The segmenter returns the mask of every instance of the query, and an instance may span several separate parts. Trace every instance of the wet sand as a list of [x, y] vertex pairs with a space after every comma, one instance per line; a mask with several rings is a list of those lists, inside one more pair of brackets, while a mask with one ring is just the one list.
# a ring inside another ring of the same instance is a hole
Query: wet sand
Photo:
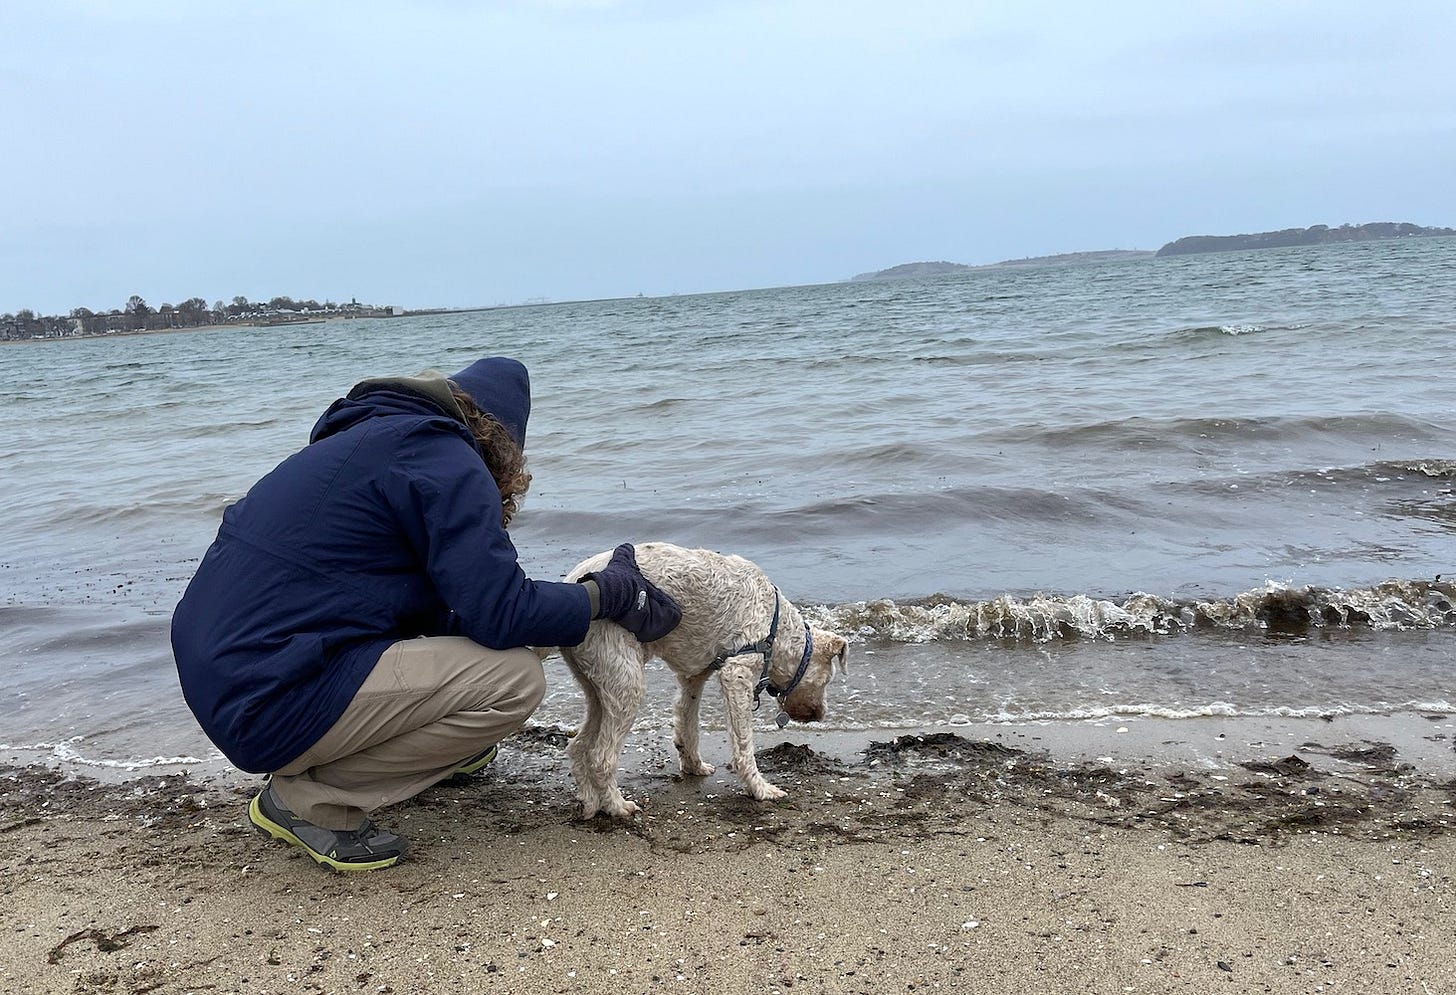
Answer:
[[[169, 775], [104, 784], [33, 767], [0, 769], [0, 890], [8, 937], [0, 952], [0, 992], [704, 992], [1074, 991], [1078, 992], [1456, 991], [1451, 922], [1456, 920], [1456, 785], [1449, 716], [1406, 716], [1407, 740], [1371, 741], [1359, 725], [1325, 723], [1262, 739], [1238, 739], [1216, 724], [1175, 723], [1182, 741], [1158, 725], [971, 730], [884, 739], [793, 730], [760, 736], [760, 767], [791, 795], [777, 804], [750, 801], [726, 772], [683, 780], [661, 735], [633, 741], [623, 756], [624, 790], [647, 807], [633, 824], [579, 821], [563, 771], [561, 729], [533, 727], [513, 739], [482, 779], [442, 785], [378, 817], [413, 841], [411, 857], [393, 870], [357, 875], [332, 874], [252, 831], [242, 809], [257, 780]], [[705, 737], [707, 756], [726, 756], [721, 737]]]

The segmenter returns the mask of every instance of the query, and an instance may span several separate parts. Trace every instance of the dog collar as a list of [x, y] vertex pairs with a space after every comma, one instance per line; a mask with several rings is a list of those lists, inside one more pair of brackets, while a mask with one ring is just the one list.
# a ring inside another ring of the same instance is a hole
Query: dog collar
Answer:
[[[767, 660], [755, 691], [754, 708], [758, 707], [760, 694], [765, 690], [772, 696], [782, 699], [794, 690], [805, 676], [812, 654], [812, 633], [807, 623], [804, 623], [805, 643], [798, 669], [786, 688], [778, 689], [769, 681]], [[790, 720], [790, 716], [781, 706], [775, 720], [777, 727], [783, 729]]]

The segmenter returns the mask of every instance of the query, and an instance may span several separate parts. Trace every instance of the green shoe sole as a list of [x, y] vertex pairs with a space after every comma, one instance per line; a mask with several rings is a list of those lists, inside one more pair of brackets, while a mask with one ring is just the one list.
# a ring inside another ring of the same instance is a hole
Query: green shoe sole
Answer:
[[493, 745], [483, 753], [464, 762], [452, 772], [451, 778], [464, 778], [476, 774], [494, 761], [498, 754], [498, 746]]
[[248, 812], [250, 821], [260, 830], [275, 840], [279, 840], [301, 849], [320, 865], [342, 872], [365, 871], [381, 869], [395, 865], [401, 858], [398, 854], [377, 861], [357, 862], [341, 861], [319, 852], [310, 847], [285, 827], [269, 819], [262, 811], [258, 796], [254, 796], [249, 805]]

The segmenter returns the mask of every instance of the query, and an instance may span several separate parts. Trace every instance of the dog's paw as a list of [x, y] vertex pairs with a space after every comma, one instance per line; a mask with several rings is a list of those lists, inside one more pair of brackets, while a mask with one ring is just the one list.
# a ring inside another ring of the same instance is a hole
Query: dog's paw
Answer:
[[605, 815], [616, 821], [630, 821], [640, 811], [640, 807], [634, 803], [625, 799], [619, 804], [604, 802], [599, 804], [583, 802], [578, 817], [581, 821], [591, 821], [599, 815]]
[[617, 803], [608, 803], [602, 807], [614, 819], [622, 821], [631, 820], [641, 809], [637, 804], [629, 800], [622, 799]]
[[684, 775], [691, 776], [701, 777], [710, 775], [714, 773], [716, 768], [712, 764], [699, 760], [694, 764], [683, 761], [681, 764], [681, 770]]
[[765, 781], [760, 781], [749, 786], [749, 794], [757, 800], [766, 801], [778, 800], [787, 797], [787, 792]]

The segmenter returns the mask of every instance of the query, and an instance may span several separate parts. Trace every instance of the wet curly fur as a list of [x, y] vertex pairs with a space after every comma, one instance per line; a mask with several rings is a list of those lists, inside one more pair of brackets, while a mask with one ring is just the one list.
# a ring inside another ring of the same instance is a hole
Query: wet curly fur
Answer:
[[[741, 557], [659, 543], [637, 544], [635, 557], [644, 575], [678, 602], [683, 611], [681, 624], [661, 640], [643, 644], [616, 623], [595, 620], [581, 644], [560, 650], [585, 695], [587, 716], [566, 751], [586, 819], [601, 811], [619, 819], [631, 819], [639, 807], [622, 796], [616, 777], [622, 745], [643, 700], [645, 663], [654, 656], [663, 660], [676, 675], [680, 689], [674, 711], [674, 740], [683, 774], [703, 777], [715, 771], [699, 754], [699, 710], [703, 687], [716, 671], [725, 699], [733, 768], [750, 796], [762, 800], [783, 798], [786, 792], [768, 782], [757, 769], [753, 745], [753, 692], [762, 671], [763, 657], [758, 652], [729, 656], [720, 670], [709, 669], [716, 656], [759, 641], [768, 635], [774, 608], [775, 588], [756, 565]], [[835, 634], [814, 628], [812, 655], [803, 680], [779, 704], [795, 721], [816, 722], [824, 717], [824, 692], [836, 670], [845, 668], [847, 641]], [[775, 687], [787, 687], [800, 664], [805, 644], [805, 626], [800, 612], [780, 594], [780, 615], [769, 674]], [[610, 550], [581, 563], [567, 575], [569, 581], [607, 565]]]

